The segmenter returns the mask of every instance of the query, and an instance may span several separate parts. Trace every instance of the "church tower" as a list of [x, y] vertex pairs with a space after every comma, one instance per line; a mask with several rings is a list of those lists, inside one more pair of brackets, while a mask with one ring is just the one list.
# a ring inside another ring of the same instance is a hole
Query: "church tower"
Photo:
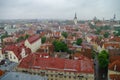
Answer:
[[113, 18], [114, 22], [116, 18], [116, 14], [114, 14]]
[[74, 23], [76, 26], [77, 24], [77, 16], [75, 12]]

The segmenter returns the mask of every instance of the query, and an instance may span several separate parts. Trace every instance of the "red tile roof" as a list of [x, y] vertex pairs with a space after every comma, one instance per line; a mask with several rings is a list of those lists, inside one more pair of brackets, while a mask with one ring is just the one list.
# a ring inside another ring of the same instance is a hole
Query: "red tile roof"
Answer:
[[23, 58], [22, 57], [20, 53], [21, 53], [23, 47], [25, 49], [26, 55], [31, 53], [31, 51], [28, 47], [27, 49], [24, 45], [18, 45], [20, 46], [14, 45], [8, 45], [7, 47], [6, 45], [4, 49], [3, 47], [3, 51], [2, 49], [4, 55], [5, 51], [13, 51], [16, 56], [19, 60]]
[[109, 69], [111, 70], [118, 71], [120, 72], [120, 60], [117, 60], [115, 61], [109, 65]]
[[111, 47], [116, 48], [120, 48], [120, 45], [118, 43], [114, 43], [110, 42], [112, 43], [105, 43], [104, 46], [106, 48]]
[[72, 60], [57, 58], [50, 58], [52, 57], [46, 58], [40, 57], [40, 54], [36, 54], [38, 53], [34, 54], [31, 54], [23, 59], [22, 60], [19, 65], [18, 67], [23, 68], [30, 68], [37, 69], [52, 70], [63, 71], [78, 72], [89, 73], [93, 73], [93, 67], [92, 67], [93, 65], [91, 61], [89, 60]]
[[13, 51], [16, 56], [19, 60], [21, 59], [21, 55], [20, 54], [22, 49], [19, 47], [15, 45], [10, 45], [6, 46], [3, 50], [3, 54], [5, 51]]
[[120, 62], [120, 56], [110, 56], [110, 63], [112, 63], [117, 60], [119, 60]]
[[40, 36], [38, 35], [34, 35], [32, 36], [27, 39], [29, 42], [30, 43], [32, 44], [33, 43], [39, 39], [40, 39]]
[[109, 40], [112, 41], [120, 42], [120, 37], [114, 36], [116, 37], [114, 37], [111, 39]]
[[120, 74], [110, 74], [110, 80], [120, 80]]

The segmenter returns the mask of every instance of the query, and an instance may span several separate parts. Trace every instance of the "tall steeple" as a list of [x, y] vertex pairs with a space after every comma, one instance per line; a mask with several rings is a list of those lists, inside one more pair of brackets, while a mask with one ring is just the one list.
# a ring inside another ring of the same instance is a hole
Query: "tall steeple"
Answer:
[[75, 16], [74, 19], [77, 19], [77, 16], [75, 12]]
[[114, 14], [113, 20], [117, 19], [116, 18], [116, 14]]
[[77, 16], [75, 12], [74, 20], [74, 24], [77, 25]]

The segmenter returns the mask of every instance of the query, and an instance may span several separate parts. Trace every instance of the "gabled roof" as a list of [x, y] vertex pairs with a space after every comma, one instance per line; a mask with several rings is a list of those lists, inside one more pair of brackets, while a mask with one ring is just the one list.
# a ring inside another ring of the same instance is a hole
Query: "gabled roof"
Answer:
[[22, 52], [22, 48], [24, 48], [26, 53], [26, 55], [31, 53], [31, 51], [28, 47], [27, 49], [24, 45], [16, 46], [18, 45], [7, 45], [9, 46], [5, 46], [4, 50], [3, 48], [3, 53], [4, 55], [5, 51], [13, 51], [13, 52], [19, 60], [22, 59], [21, 52]]
[[21, 55], [20, 54], [22, 50], [21, 48], [15, 45], [7, 45], [9, 46], [5, 46], [4, 50], [3, 48], [3, 53], [6, 51], [13, 51], [16, 56], [19, 60], [21, 59]]
[[50, 57], [46, 58], [40, 57], [40, 54], [36, 54], [38, 53], [34, 54], [31, 54], [23, 59], [22, 60], [19, 65], [18, 67], [23, 68], [28, 68], [26, 69], [31, 68], [35, 69], [50, 70], [65, 71], [74, 72], [78, 72], [89, 73], [93, 73], [93, 65], [91, 61], [90, 63], [90, 60], [85, 59], [87, 60], [71, 60], [67, 59], [55, 58]]
[[39, 39], [40, 39], [40, 36], [38, 35], [34, 35], [32, 36], [27, 39], [29, 42], [30, 43], [32, 44], [33, 43]]

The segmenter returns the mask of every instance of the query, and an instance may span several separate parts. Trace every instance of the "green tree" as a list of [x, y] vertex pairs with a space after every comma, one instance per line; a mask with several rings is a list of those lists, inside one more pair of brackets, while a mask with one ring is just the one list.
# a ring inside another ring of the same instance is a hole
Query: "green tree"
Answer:
[[19, 42], [25, 39], [23, 36], [21, 36], [15, 41]]
[[108, 66], [109, 60], [109, 56], [107, 51], [105, 50], [104, 50], [100, 52], [98, 56], [99, 64], [100, 67], [103, 68]]
[[97, 28], [95, 34], [98, 34], [99, 35], [101, 31], [101, 29], [99, 28]]
[[29, 38], [30, 35], [26, 34], [24, 38], [26, 39]]
[[42, 39], [42, 43], [45, 43], [46, 41], [46, 37], [42, 37], [41, 41]]
[[120, 36], [120, 29], [117, 29], [113, 34], [116, 36]]
[[53, 43], [54, 47], [54, 51], [58, 52], [62, 51], [60, 52], [66, 52], [68, 49], [67, 44], [65, 44], [65, 43], [61, 41], [56, 41], [56, 39]]
[[92, 58], [94, 59], [96, 57], [96, 53], [93, 49], [92, 51]]
[[111, 34], [109, 32], [105, 32], [104, 37], [107, 38], [109, 38], [107, 37]]
[[107, 51], [105, 50], [101, 51], [98, 55], [98, 64], [99, 62], [98, 66], [99, 64], [98, 72], [98, 76], [99, 76], [98, 80], [108, 80], [108, 69], [109, 59], [109, 55]]
[[21, 36], [15, 41], [18, 42], [28, 39], [26, 38], [29, 38], [30, 35], [26, 34], [25, 36]]
[[76, 42], [77, 45], [81, 45], [82, 41], [81, 37], [80, 39], [79, 37]]
[[7, 32], [1, 36], [1, 40], [2, 42], [4, 38], [9, 37], [9, 34], [8, 36]]
[[68, 33], [66, 32], [62, 32], [62, 34], [66, 39], [68, 35]]

